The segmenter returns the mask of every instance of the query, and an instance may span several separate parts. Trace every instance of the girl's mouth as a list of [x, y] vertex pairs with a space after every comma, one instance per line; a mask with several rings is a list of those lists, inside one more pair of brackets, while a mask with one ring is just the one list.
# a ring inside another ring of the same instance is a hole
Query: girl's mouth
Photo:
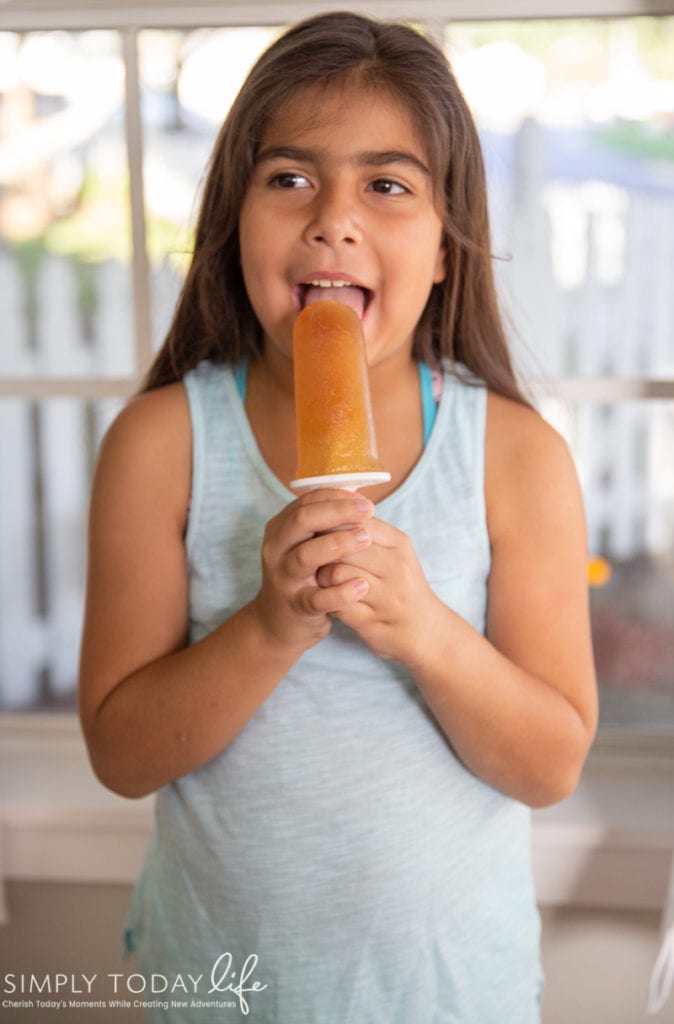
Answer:
[[347, 280], [333, 280], [319, 277], [308, 282], [300, 284], [297, 289], [297, 297], [300, 310], [318, 301], [330, 300], [342, 302], [353, 309], [362, 320], [374, 294], [368, 289]]

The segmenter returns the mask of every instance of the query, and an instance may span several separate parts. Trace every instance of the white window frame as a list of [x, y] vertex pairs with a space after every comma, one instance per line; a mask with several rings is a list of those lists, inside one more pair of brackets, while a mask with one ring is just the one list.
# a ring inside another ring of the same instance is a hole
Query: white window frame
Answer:
[[[540, 902], [550, 904], [568, 903], [646, 909], [662, 905], [674, 843], [674, 737], [610, 732], [598, 736], [578, 791], [560, 806], [534, 813], [534, 857]], [[143, 148], [138, 63], [137, 33], [145, 28], [281, 25], [338, 7], [386, 18], [415, 19], [440, 40], [447, 22], [536, 18], [619, 17], [674, 14], [673, 0], [510, 0], [505, 13], [502, 0], [383, 0], [341, 5], [321, 0], [227, 2], [223, 0], [202, 0], [193, 5], [183, 0], [70, 0], [0, 0], [0, 31], [113, 29], [120, 32], [126, 73], [126, 139], [129, 166], [133, 245], [134, 332], [137, 367], [147, 367], [152, 356], [150, 271], [146, 253], [142, 161]], [[132, 881], [137, 875], [152, 816], [152, 798], [132, 804], [104, 790], [91, 775], [76, 715], [0, 714], [0, 887], [3, 877], [108, 882]], [[14, 378], [0, 377], [0, 397], [97, 399], [128, 396], [137, 388], [137, 378]], [[674, 380], [555, 378], [556, 393], [570, 400], [657, 398], [674, 399]]]

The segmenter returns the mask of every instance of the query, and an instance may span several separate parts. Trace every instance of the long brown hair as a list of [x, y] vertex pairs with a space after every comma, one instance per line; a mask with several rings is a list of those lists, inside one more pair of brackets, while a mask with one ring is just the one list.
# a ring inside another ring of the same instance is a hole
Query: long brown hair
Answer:
[[211, 156], [196, 227], [194, 253], [167, 337], [145, 381], [145, 391], [178, 380], [204, 358], [235, 365], [245, 356], [253, 358], [262, 352], [263, 336], [246, 293], [239, 262], [238, 216], [266, 129], [274, 115], [296, 92], [311, 86], [336, 84], [354, 78], [368, 88], [384, 88], [400, 99], [409, 110], [426, 150], [444, 224], [447, 270], [445, 281], [434, 286], [415, 334], [413, 355], [435, 366], [447, 360], [459, 374], [463, 368], [500, 394], [525, 402], [513, 370], [494, 284], [485, 174], [480, 144], [473, 119], [445, 56], [437, 45], [406, 25], [377, 21], [345, 11], [312, 17], [292, 27], [268, 48], [248, 75], [220, 131]]

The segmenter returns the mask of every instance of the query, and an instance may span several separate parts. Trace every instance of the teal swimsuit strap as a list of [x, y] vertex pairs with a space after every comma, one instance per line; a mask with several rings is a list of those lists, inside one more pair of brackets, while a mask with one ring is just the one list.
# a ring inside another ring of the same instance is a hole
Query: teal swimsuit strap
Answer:
[[237, 365], [234, 371], [236, 385], [242, 402], [245, 403], [247, 389], [248, 367], [248, 361], [245, 357]]
[[422, 406], [424, 434], [424, 447], [426, 447], [431, 435], [437, 412], [438, 405], [434, 395], [432, 371], [428, 365], [423, 362], [419, 362], [419, 370]]
[[[437, 413], [437, 403], [434, 396], [432, 372], [425, 363], [419, 362], [419, 371], [424, 431], [424, 447], [428, 443]], [[248, 366], [248, 360], [244, 359], [237, 366], [234, 372], [236, 385], [242, 402], [245, 402], [247, 386]]]

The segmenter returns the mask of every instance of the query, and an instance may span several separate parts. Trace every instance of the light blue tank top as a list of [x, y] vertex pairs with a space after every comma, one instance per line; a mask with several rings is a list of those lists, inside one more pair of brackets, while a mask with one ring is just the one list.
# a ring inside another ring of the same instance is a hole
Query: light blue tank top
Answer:
[[[146, 995], [149, 1021], [208, 1024], [248, 1021], [266, 1024], [535, 1024], [540, 1018], [539, 922], [532, 883], [529, 810], [473, 776], [459, 761], [404, 666], [376, 658], [350, 629], [335, 621], [328, 637], [303, 655], [237, 737], [209, 764], [158, 792], [156, 823], [129, 917], [126, 939], [146, 977], [167, 978], [164, 993]], [[189, 571], [189, 641], [195, 643], [256, 594], [260, 584], [260, 546], [266, 521], [295, 498], [263, 463], [231, 370], [204, 362], [185, 378], [193, 429], [193, 490], [186, 543]], [[477, 629], [484, 632], [490, 554], [483, 491], [486, 391], [446, 373], [434, 427], [420, 460], [402, 485], [378, 504], [376, 514], [410, 536], [433, 591]]]

